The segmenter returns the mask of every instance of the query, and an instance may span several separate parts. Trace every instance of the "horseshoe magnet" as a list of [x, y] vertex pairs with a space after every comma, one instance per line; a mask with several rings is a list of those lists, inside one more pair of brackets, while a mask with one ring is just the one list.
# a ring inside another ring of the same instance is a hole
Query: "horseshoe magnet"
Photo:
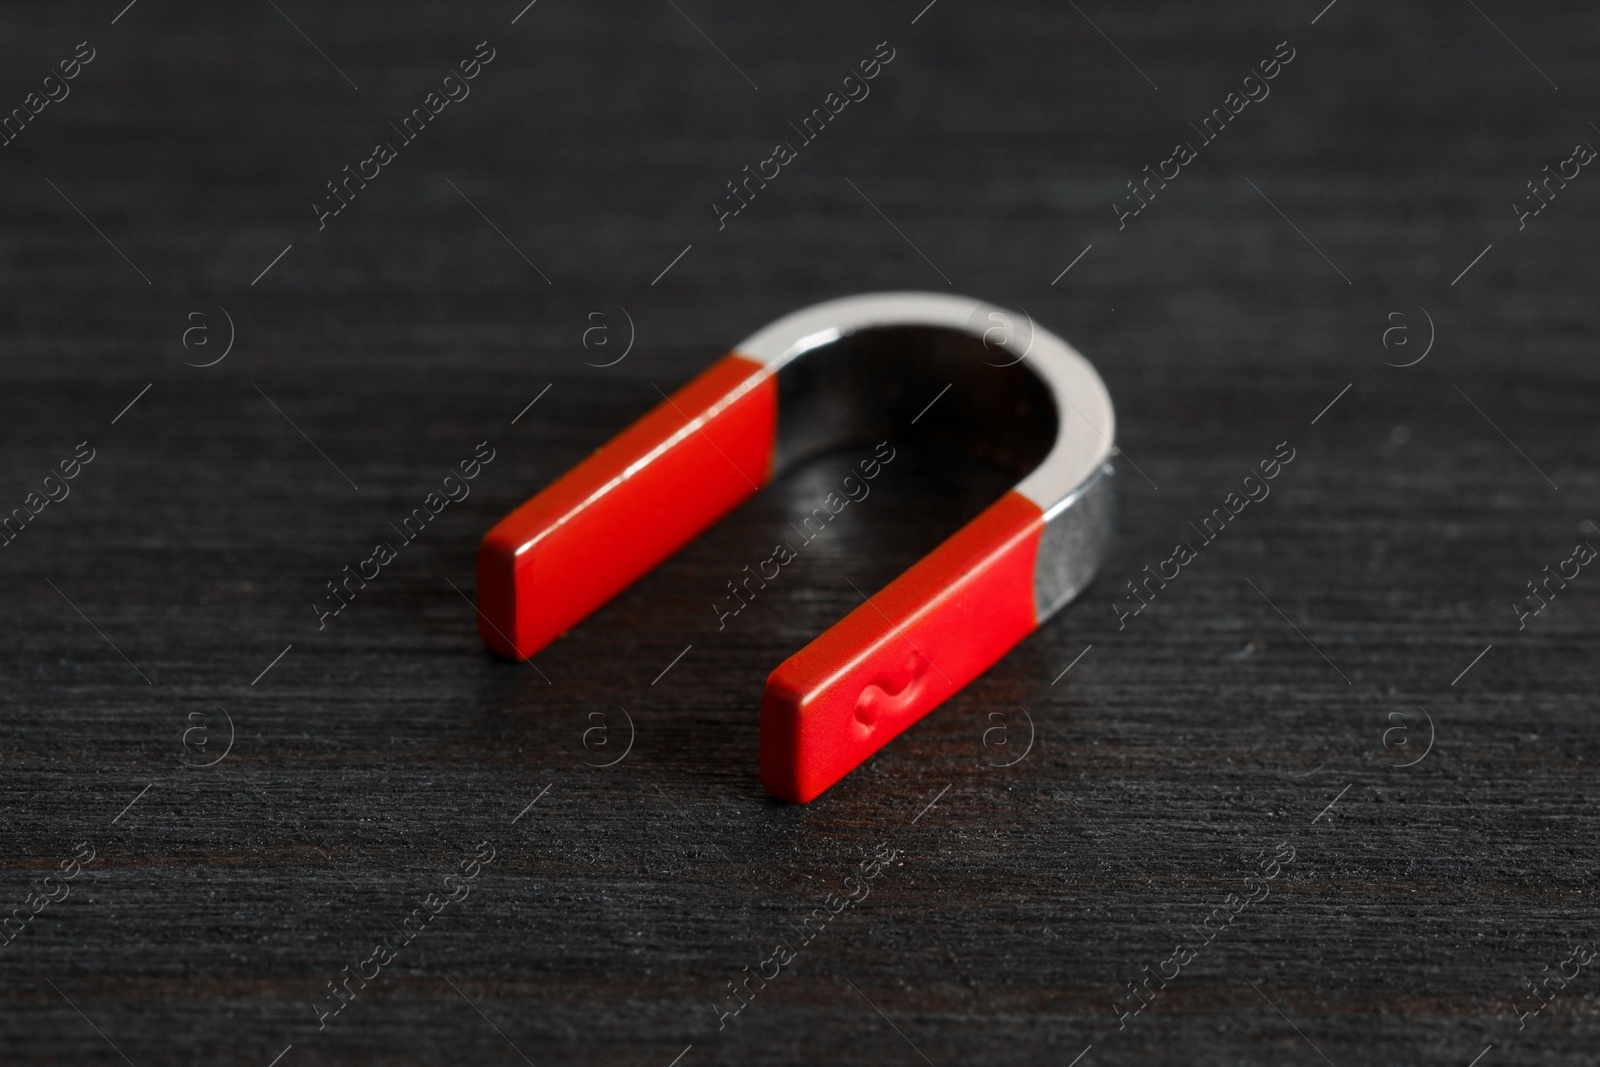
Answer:
[[842, 446], [898, 438], [957, 443], [1017, 474], [1017, 485], [922, 559], [776, 668], [767, 679], [760, 714], [760, 777], [767, 791], [795, 803], [812, 800], [984, 670], [1088, 586], [1103, 558], [1112, 531], [1114, 411], [1107, 390], [1091, 364], [1062, 340], [1003, 309], [970, 299], [927, 293], [881, 293], [834, 300], [793, 313], [763, 328], [493, 527], [481, 543], [477, 568], [481, 636], [491, 649], [510, 658], [526, 660], [768, 483], [809, 458]]

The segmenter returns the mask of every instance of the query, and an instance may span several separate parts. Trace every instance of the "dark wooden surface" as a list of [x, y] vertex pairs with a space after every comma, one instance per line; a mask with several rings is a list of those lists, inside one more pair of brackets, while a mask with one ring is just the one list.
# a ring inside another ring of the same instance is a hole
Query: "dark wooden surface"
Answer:
[[[1596, 631], [1600, 577], [1587, 569], [1520, 633], [1511, 604], [1596, 521], [1595, 177], [1585, 171], [1520, 232], [1510, 205], [1594, 128], [1596, 13], [1580, 5], [1217, 3], [1154, 6], [934, 4], [788, 6], [536, 4], [439, 5], [112, 3], [0, 14], [0, 104], [12, 108], [85, 38], [97, 57], [0, 155], [0, 505], [13, 508], [85, 439], [96, 458], [0, 555], [0, 905], [19, 908], [81, 841], [96, 857], [0, 954], [0, 1058], [9, 1063], [267, 1063], [884, 1064], [1592, 1063], [1600, 1034], [1600, 977], [1583, 969], [1543, 1009], [1521, 984], [1562, 970], [1575, 942], [1596, 947]], [[475, 544], [491, 523], [759, 325], [817, 299], [890, 287], [951, 290], [1022, 307], [1097, 363], [1119, 414], [1121, 530], [1101, 579], [1079, 602], [811, 806], [773, 802], [756, 780], [757, 700], [770, 668], [965, 521], [1004, 487], [995, 472], [911, 447], [750, 608], [719, 632], [711, 601], [830, 489], [853, 455], [827, 458], [782, 481], [523, 667], [484, 653], [469, 604]], [[484, 439], [498, 451], [483, 476], [321, 633], [310, 603]], [[710, 202], [886, 39], [896, 58], [771, 187], [719, 232]], [[1120, 632], [1111, 603], [1284, 440], [1296, 460], [1170, 587]], [[485, 38], [494, 62], [323, 231], [308, 205]], [[1120, 233], [1110, 204], [1285, 39], [1296, 57], [1229, 129]], [[484, 840], [496, 859], [323, 1030], [313, 1006]], [[722, 1029], [714, 1006], [880, 845], [900, 855]], [[1284, 842], [1295, 858], [1136, 1018], [1127, 985], [1152, 972]], [[583, 330], [603, 320], [611, 347], [585, 349]]]

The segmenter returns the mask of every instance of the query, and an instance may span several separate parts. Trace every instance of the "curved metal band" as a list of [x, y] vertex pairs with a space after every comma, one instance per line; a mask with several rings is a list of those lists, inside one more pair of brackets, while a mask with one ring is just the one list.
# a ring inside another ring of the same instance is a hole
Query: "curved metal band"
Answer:
[[[778, 374], [779, 392], [773, 478], [811, 456], [853, 441], [877, 439], [904, 428], [907, 418], [894, 419], [896, 405], [912, 412], [946, 382], [961, 410], [957, 421], [965, 444], [977, 453], [993, 455], [1001, 449], [1025, 456], [1042, 451], [1042, 457], [1014, 489], [1039, 507], [1045, 519], [1034, 575], [1036, 621], [1041, 624], [1088, 586], [1104, 557], [1115, 520], [1112, 460], [1116, 420], [1109, 394], [1093, 366], [1068, 343], [1015, 312], [969, 298], [921, 292], [890, 292], [849, 297], [814, 305], [771, 323], [736, 346], [734, 351]], [[1038, 402], [1039, 386], [1051, 411], [1022, 424], [1012, 416], [1019, 405]], [[969, 337], [968, 345], [940, 345], [939, 332]], [[897, 390], [906, 400], [898, 405], [890, 394]], [[924, 386], [916, 392], [907, 379]]]

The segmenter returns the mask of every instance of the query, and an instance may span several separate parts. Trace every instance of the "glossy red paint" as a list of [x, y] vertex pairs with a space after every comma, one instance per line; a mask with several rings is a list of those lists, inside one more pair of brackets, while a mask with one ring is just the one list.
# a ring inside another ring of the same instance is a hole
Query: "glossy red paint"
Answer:
[[763, 786], [774, 795], [802, 804], [813, 799], [1000, 658], [1037, 626], [1033, 587], [1035, 563], [1044, 521], [1038, 506], [1012, 490], [923, 559], [783, 663], [768, 677], [761, 707], [760, 770]]
[[531, 657], [750, 496], [769, 481], [777, 413], [776, 381], [762, 365], [736, 354], [718, 361], [491, 529], [480, 546], [477, 573], [481, 636], [494, 651], [517, 660]]
[[[480, 632], [489, 647], [511, 658], [528, 659], [770, 481], [778, 411], [777, 381], [764, 366], [734, 353], [715, 364], [494, 527], [481, 544], [478, 565]], [[882, 590], [780, 665], [767, 679], [760, 712], [760, 776], [769, 793], [797, 803], [812, 800], [987, 668], [1037, 626], [1033, 573], [1045, 519], [1038, 505], [1012, 490]]]

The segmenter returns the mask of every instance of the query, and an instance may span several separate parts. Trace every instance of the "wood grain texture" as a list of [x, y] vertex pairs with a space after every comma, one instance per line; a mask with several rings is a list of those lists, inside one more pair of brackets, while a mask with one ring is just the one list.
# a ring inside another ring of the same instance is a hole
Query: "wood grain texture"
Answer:
[[[1511, 605], [1596, 523], [1595, 179], [1585, 171], [1520, 231], [1511, 204], [1583, 139], [1597, 17], [1585, 7], [1222, 3], [1157, 7], [938, 4], [873, 6], [612, 5], [513, 4], [187, 7], [143, 1], [0, 14], [0, 101], [15, 107], [86, 37], [97, 56], [0, 154], [0, 507], [18, 506], [84, 440], [96, 458], [0, 552], [0, 912], [21, 906], [83, 841], [95, 859], [0, 952], [0, 1060], [33, 1064], [658, 1064], [1469, 1064], [1589, 1064], [1600, 1037], [1600, 979], [1582, 970], [1542, 1010], [1524, 987], [1596, 940], [1596, 647], [1600, 578], [1586, 570], [1520, 631]], [[758, 696], [772, 666], [932, 547], [1006, 488], [1001, 474], [957, 456], [910, 447], [748, 608], [719, 631], [711, 601], [835, 486], [856, 455], [825, 457], [777, 483], [522, 667], [484, 652], [469, 603], [475, 546], [488, 526], [763, 323], [819, 299], [889, 287], [952, 290], [1023, 308], [1097, 364], [1119, 412], [1120, 532], [1101, 578], [1079, 602], [812, 805], [770, 800], [756, 779]], [[323, 230], [309, 206], [484, 39], [496, 58]], [[496, 459], [324, 630], [310, 605], [486, 439]], [[895, 59], [722, 230], [710, 205], [886, 39]], [[1296, 58], [1123, 230], [1111, 206], [1285, 39]], [[1286, 440], [1295, 460], [1125, 628], [1111, 605]], [[322, 1030], [314, 1007], [483, 843], [496, 857]], [[900, 854], [721, 1029], [716, 1006], [882, 845]], [[1283, 843], [1295, 858], [1134, 1018], [1132, 992]], [[621, 307], [637, 326], [628, 358], [582, 344], [597, 309], [620, 347]], [[191, 311], [205, 314], [210, 347], [184, 349]]]

